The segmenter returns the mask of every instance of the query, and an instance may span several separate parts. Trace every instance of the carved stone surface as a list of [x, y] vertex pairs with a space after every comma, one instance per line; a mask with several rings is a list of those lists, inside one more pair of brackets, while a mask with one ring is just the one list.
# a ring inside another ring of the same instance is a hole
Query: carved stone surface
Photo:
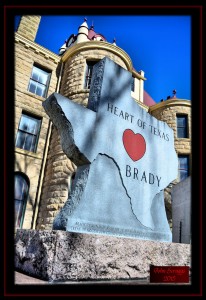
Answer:
[[91, 234], [85, 234], [73, 233], [62, 231], [51, 231], [23, 230], [18, 229], [16, 235], [15, 242], [16, 246], [15, 259], [15, 266], [17, 270], [38, 278], [50, 281], [80, 280], [127, 279], [138, 279], [149, 278], [150, 265], [163, 266], [187, 266], [191, 267], [190, 244], [167, 243], [152, 241], [148, 241]]
[[173, 228], [173, 242], [180, 243], [188, 243], [188, 245], [191, 241], [191, 178], [190, 176], [185, 179], [173, 187], [171, 191], [173, 207], [172, 205], [172, 212], [173, 224], [176, 224]]
[[77, 173], [70, 196], [64, 206], [55, 219], [53, 229], [61, 229], [74, 232], [84, 232], [163, 241], [171, 241], [172, 237], [165, 213], [163, 190], [173, 180], [177, 177], [178, 165], [177, 156], [174, 147], [174, 137], [173, 130], [165, 123], [151, 116], [136, 103], [131, 97], [131, 74], [108, 58], [105, 58], [94, 66], [94, 76], [92, 77], [88, 108], [83, 107], [57, 93], [53, 94], [42, 103], [45, 110], [58, 130], [61, 138], [62, 149], [68, 157], [78, 166]]

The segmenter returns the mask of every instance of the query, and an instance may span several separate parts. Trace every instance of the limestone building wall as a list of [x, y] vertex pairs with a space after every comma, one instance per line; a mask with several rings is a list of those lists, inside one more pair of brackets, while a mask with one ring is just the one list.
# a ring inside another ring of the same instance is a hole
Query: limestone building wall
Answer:
[[[192, 129], [191, 128], [191, 102], [186, 100], [184, 101], [180, 99], [178, 100], [170, 100], [170, 102], [164, 101], [167, 103], [164, 106], [154, 109], [155, 106], [150, 108], [150, 110], [151, 114], [159, 120], [161, 120], [165, 122], [174, 130], [175, 146], [175, 147], [177, 154], [190, 154], [191, 150], [191, 137], [192, 139], [191, 133]], [[187, 115], [188, 117], [188, 138], [178, 138], [177, 135], [177, 129], [176, 116], [181, 114], [183, 115]]]
[[[30, 229], [33, 224], [38, 193], [40, 186], [40, 181], [42, 169], [49, 126], [49, 119], [42, 106], [42, 102], [45, 98], [32, 93], [28, 91], [28, 86], [33, 66], [35, 62], [40, 66], [45, 68], [51, 72], [50, 85], [49, 83], [48, 96], [56, 90], [57, 80], [57, 68], [59, 60], [58, 56], [41, 47], [39, 47], [30, 39], [25, 38], [26, 34], [23, 36], [18, 33], [22, 33], [22, 27], [27, 27], [28, 31], [33, 31], [34, 22], [29, 18], [23, 18], [23, 23], [19, 27], [21, 30], [15, 34], [15, 114], [15, 120], [14, 124], [15, 128], [15, 134], [14, 139], [16, 140], [19, 124], [22, 114], [25, 113], [41, 119], [41, 127], [36, 152], [32, 152], [15, 147], [15, 161], [14, 172], [20, 172], [27, 176], [29, 180], [29, 193], [25, 211], [24, 222], [21, 228]], [[34, 20], [39, 22], [39, 18], [35, 16]]]

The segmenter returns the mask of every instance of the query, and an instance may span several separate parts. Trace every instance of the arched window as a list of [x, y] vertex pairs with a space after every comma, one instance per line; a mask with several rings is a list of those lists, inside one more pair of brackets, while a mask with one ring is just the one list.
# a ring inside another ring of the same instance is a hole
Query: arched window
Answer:
[[20, 228], [22, 227], [25, 211], [28, 196], [29, 186], [29, 182], [27, 178], [27, 176], [22, 173], [15, 173], [15, 180], [14, 185], [15, 189], [14, 193], [15, 217], [15, 228]]

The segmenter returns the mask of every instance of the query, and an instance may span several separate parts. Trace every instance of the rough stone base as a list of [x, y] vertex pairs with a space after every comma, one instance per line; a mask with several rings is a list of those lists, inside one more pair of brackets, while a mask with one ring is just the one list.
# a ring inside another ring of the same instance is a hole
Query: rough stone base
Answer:
[[191, 266], [191, 248], [189, 244], [184, 244], [150, 241], [115, 237], [92, 234], [88, 234], [72, 233], [63, 231], [47, 230], [25, 230], [19, 229], [16, 234], [15, 247], [16, 247], [15, 256], [15, 266], [17, 270], [33, 276], [39, 278], [50, 281], [59, 281], [72, 280], [76, 281], [85, 280], [97, 280], [138, 279], [149, 278], [150, 265], [163, 266]]

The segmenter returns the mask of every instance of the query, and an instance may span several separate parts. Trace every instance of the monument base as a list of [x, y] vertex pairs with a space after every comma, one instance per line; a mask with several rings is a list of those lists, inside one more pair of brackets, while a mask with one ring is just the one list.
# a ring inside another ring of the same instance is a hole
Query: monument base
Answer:
[[107, 280], [130, 279], [138, 279], [149, 278], [150, 274], [150, 265], [163, 266], [191, 266], [191, 248], [189, 244], [183, 244], [163, 242], [151, 241], [90, 234], [73, 233], [57, 230], [30, 230], [18, 229], [16, 233], [15, 244], [15, 268], [19, 271], [38, 278], [50, 281], [58, 281]]

